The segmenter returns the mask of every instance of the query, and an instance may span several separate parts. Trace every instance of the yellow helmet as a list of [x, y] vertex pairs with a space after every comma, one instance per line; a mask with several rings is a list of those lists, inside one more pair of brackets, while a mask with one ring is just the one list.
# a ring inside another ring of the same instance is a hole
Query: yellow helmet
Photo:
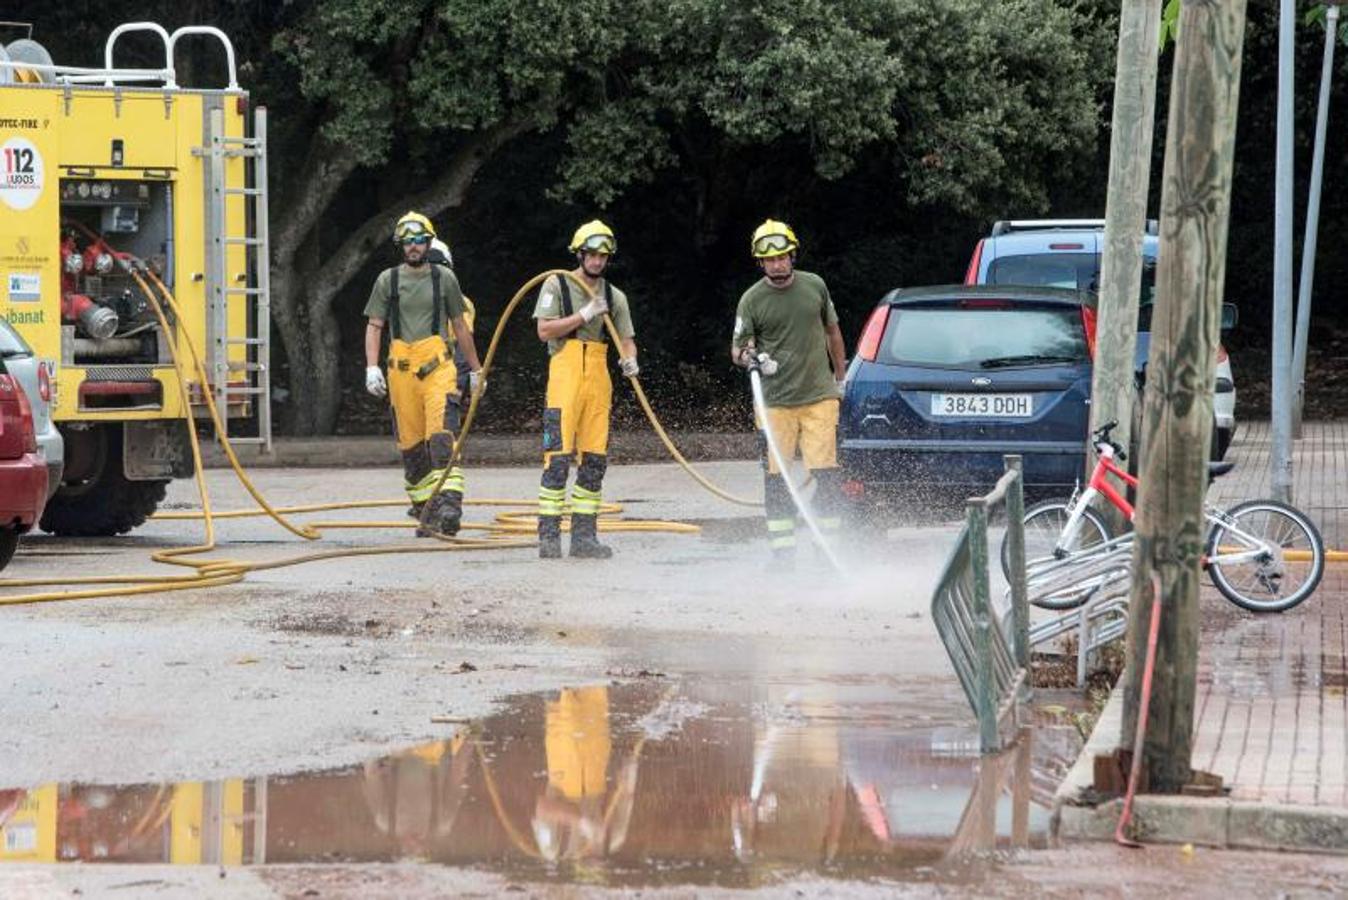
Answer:
[[400, 244], [410, 238], [414, 238], [425, 235], [432, 240], [437, 236], [433, 225], [429, 218], [417, 212], [409, 211], [402, 216], [396, 224], [393, 233], [393, 243]]
[[796, 252], [800, 246], [795, 234], [791, 227], [785, 223], [777, 220], [768, 219], [754, 231], [751, 241], [751, 253], [756, 258], [768, 258]]
[[568, 249], [575, 254], [583, 251], [611, 255], [616, 253], [616, 238], [611, 228], [601, 221], [597, 219], [581, 225], [575, 232]]

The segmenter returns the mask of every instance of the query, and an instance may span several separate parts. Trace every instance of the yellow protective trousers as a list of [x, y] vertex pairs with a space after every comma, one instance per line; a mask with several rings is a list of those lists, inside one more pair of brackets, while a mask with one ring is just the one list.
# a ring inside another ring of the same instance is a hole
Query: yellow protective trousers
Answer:
[[591, 517], [599, 512], [603, 476], [606, 469], [612, 393], [612, 384], [607, 363], [608, 343], [569, 339], [551, 359], [543, 422], [544, 471], [540, 491], [540, 516], [560, 516], [564, 506], [569, 462], [577, 453], [579, 467], [572, 498], [572, 513]]
[[544, 419], [544, 454], [558, 452], [568, 454], [606, 454], [612, 398], [612, 385], [607, 363], [608, 343], [570, 339], [550, 360]]
[[[388, 363], [388, 389], [396, 426], [398, 447], [402, 454], [405, 472], [405, 488], [413, 504], [424, 503], [431, 495], [450, 459], [455, 434], [459, 428], [460, 408], [455, 365], [443, 339], [437, 335], [410, 343], [395, 339], [391, 342]], [[462, 470], [454, 465], [441, 491], [462, 495], [465, 484]]]
[[[840, 529], [844, 501], [841, 491], [841, 474], [837, 466], [837, 431], [840, 401], [831, 398], [800, 406], [788, 407], [766, 407], [767, 425], [784, 460], [789, 464], [799, 450], [802, 460], [817, 484], [812, 503], [820, 529], [829, 532]], [[775, 551], [787, 551], [795, 546], [796, 509], [785, 481], [772, 456], [764, 445], [765, 509], [769, 546]]]

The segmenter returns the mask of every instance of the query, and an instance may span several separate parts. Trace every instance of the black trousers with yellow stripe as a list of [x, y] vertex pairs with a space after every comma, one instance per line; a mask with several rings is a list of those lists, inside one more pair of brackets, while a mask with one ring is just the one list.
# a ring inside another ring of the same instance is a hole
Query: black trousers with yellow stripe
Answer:
[[[416, 508], [427, 502], [450, 460], [460, 418], [460, 398], [454, 362], [442, 338], [434, 336], [415, 342], [392, 340], [389, 353], [388, 383], [399, 448], [403, 460], [406, 492]], [[428, 524], [437, 525], [444, 519], [452, 520], [456, 528], [460, 517], [465, 483], [461, 467], [453, 466], [427, 518]]]

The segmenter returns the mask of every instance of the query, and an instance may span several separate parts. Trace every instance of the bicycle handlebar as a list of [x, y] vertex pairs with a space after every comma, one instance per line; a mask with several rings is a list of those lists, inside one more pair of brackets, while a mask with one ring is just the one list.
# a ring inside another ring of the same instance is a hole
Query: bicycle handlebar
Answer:
[[1119, 425], [1117, 421], [1111, 421], [1101, 426], [1093, 432], [1094, 443], [1097, 447], [1102, 444], [1111, 447], [1116, 458], [1121, 461], [1125, 461], [1127, 457], [1123, 447], [1110, 439], [1110, 432]]

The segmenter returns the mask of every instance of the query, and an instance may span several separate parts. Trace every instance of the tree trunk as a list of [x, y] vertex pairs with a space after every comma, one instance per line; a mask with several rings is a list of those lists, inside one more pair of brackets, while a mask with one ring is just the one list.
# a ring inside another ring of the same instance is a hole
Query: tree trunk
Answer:
[[283, 426], [289, 434], [306, 435], [329, 433], [335, 420], [339, 398], [336, 369], [338, 333], [332, 323], [314, 315], [311, 299], [316, 262], [303, 254], [306, 244], [311, 247], [314, 228], [356, 167], [351, 155], [319, 139], [310, 147], [298, 186], [292, 192], [276, 191], [282, 202], [276, 206], [272, 234], [271, 310], [289, 362], [289, 403]]
[[1160, 256], [1142, 429], [1142, 474], [1134, 553], [1124, 719], [1125, 735], [1136, 733], [1152, 601], [1152, 574], [1159, 576], [1162, 598], [1160, 631], [1143, 756], [1152, 792], [1177, 792], [1190, 780], [1198, 640], [1199, 574], [1206, 530], [1203, 515], [1211, 425], [1214, 355], [1219, 333], [1231, 191], [1231, 178], [1245, 14], [1245, 1], [1186, 0], [1182, 7], [1171, 95], [1163, 183]]
[[[1092, 432], [1108, 422], [1117, 422], [1114, 437], [1125, 449], [1131, 446], [1134, 397], [1134, 367], [1140, 287], [1143, 269], [1142, 250], [1152, 151], [1161, 0], [1124, 0], [1121, 13], [1112, 119], [1110, 166], [1100, 284], [1095, 361], [1093, 373], [1091, 421]], [[1120, 510], [1107, 502], [1097, 506], [1116, 534], [1127, 525]], [[1095, 461], [1093, 447], [1087, 443], [1087, 476]]]
[[532, 128], [532, 119], [523, 116], [472, 136], [452, 157], [436, 181], [423, 190], [403, 195], [355, 228], [334, 252], [325, 254], [320, 267], [304, 264], [303, 250], [311, 245], [313, 229], [355, 168], [349, 157], [317, 141], [305, 168], [306, 176], [282, 215], [276, 233], [272, 278], [272, 310], [290, 362], [290, 411], [287, 426], [291, 434], [330, 434], [335, 424], [341, 400], [338, 374], [339, 332], [333, 321], [333, 302], [390, 236], [399, 215], [413, 208], [433, 218], [461, 205], [477, 172], [505, 143]]

